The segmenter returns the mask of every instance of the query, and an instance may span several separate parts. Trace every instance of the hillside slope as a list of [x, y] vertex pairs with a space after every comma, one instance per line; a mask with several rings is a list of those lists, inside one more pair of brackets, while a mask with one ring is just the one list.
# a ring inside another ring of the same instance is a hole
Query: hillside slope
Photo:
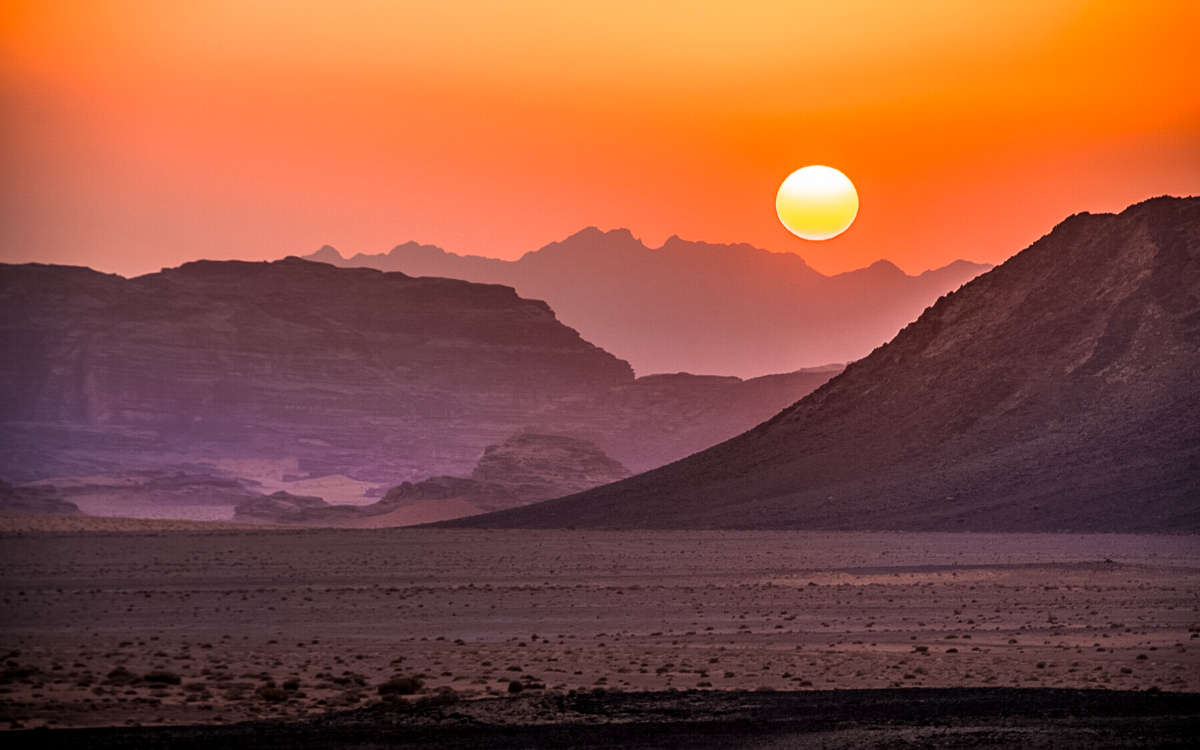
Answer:
[[524, 527], [902, 529], [910, 530], [1200, 532], [1200, 327], [1200, 199], [1162, 197], [1133, 206], [1118, 215], [1076, 215], [1002, 265], [942, 299], [888, 343], [776, 417], [737, 438], [663, 468], [575, 496], [457, 522], [459, 526]]

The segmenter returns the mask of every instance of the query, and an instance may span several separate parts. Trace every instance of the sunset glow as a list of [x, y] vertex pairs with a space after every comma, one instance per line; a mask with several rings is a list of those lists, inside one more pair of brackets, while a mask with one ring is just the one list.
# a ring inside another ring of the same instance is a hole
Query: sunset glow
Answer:
[[[1152, 195], [1200, 193], [1200, 57], [1194, 41], [1200, 6], [1182, 1], [1011, 0], [1004, 2], [572, 2], [125, 2], [0, 1], [0, 167], [3, 171], [1, 260], [81, 264], [129, 275], [202, 257], [262, 259], [312, 252], [327, 242], [347, 254], [382, 252], [411, 239], [458, 252], [512, 258], [589, 226], [627, 228], [652, 247], [673, 235], [711, 242], [746, 242], [778, 252], [796, 252], [824, 274], [849, 270], [885, 257], [912, 273], [956, 260], [1000, 263], [1070, 213], [1113, 211]], [[850, 232], [820, 244], [797, 240], [773, 216], [772, 199], [783, 176], [805, 164], [837, 165], [871, 201]]]

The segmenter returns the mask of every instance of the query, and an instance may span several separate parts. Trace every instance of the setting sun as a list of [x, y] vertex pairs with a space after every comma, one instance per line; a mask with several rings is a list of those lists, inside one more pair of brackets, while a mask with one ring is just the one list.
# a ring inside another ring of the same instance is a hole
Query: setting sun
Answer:
[[817, 241], [829, 239], [842, 233], [852, 224], [858, 212], [859, 202], [857, 192], [852, 182], [839, 170], [827, 166], [811, 165], [796, 171], [787, 177], [779, 189], [776, 199], [776, 209], [780, 220], [787, 229], [803, 239]]

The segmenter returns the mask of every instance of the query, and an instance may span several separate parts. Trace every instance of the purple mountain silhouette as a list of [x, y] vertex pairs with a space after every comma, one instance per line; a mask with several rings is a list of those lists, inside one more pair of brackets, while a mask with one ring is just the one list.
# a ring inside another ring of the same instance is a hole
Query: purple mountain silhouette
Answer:
[[638, 374], [686, 372], [750, 377], [858, 359], [890, 338], [938, 298], [991, 267], [962, 261], [911, 277], [886, 260], [843, 275], [823, 276], [792, 253], [773, 253], [744, 244], [720, 245], [669, 238], [661, 248], [648, 248], [624, 228], [607, 232], [591, 228], [510, 261], [451, 254], [436, 247], [409, 242], [381, 255], [357, 255], [346, 260], [328, 245], [307, 259], [347, 267], [370, 267], [417, 276], [437, 276], [513, 286], [522, 297], [546, 300], [565, 324], [577, 329], [584, 338], [630, 362]]

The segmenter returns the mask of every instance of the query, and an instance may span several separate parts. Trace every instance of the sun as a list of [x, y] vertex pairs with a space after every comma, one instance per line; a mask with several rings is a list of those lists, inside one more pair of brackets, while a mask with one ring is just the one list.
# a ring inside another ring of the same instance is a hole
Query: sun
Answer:
[[795, 171], [785, 179], [779, 189], [776, 199], [776, 210], [781, 223], [790, 231], [803, 239], [815, 241], [830, 239], [844, 232], [854, 221], [858, 211], [859, 203], [858, 195], [852, 182], [840, 170], [820, 165], [811, 165]]

